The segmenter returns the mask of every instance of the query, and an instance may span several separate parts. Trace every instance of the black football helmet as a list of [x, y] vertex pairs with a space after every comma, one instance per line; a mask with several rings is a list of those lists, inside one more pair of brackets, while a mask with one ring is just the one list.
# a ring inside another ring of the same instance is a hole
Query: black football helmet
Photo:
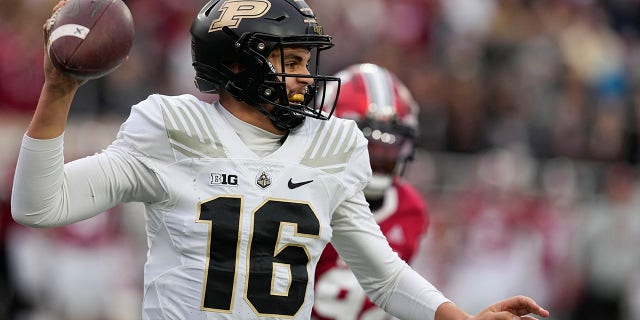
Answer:
[[[283, 130], [294, 128], [302, 123], [306, 117], [327, 120], [333, 112], [334, 106], [323, 110], [325, 95], [315, 95], [330, 83], [339, 87], [341, 81], [337, 78], [318, 74], [320, 52], [333, 47], [332, 37], [323, 34], [323, 28], [317, 23], [314, 13], [304, 1], [298, 0], [211, 0], [206, 3], [193, 22], [190, 30], [192, 38], [192, 60], [196, 73], [195, 82], [200, 92], [211, 93], [228, 92], [235, 98], [251, 105], [265, 114], [279, 128]], [[303, 47], [311, 50], [312, 60], [309, 64], [310, 75], [278, 73], [268, 59], [272, 50], [282, 50], [286, 47]], [[290, 102], [285, 82], [286, 77], [308, 78], [313, 79], [313, 84], [307, 87], [303, 102]], [[241, 65], [240, 71], [231, 71], [230, 65]], [[275, 105], [270, 113], [264, 108], [264, 104]]]

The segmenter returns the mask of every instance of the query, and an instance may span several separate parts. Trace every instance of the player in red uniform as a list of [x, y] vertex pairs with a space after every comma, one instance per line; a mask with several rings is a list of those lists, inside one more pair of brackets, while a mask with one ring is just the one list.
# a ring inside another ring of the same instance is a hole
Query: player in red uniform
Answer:
[[[373, 176], [364, 191], [375, 218], [394, 251], [404, 260], [410, 262], [429, 223], [426, 204], [413, 186], [400, 178], [408, 161], [412, 159], [414, 139], [416, 135], [418, 124], [417, 120], [418, 106], [406, 86], [388, 70], [375, 64], [357, 64], [337, 73], [343, 81], [335, 112], [336, 116], [355, 120], [367, 138]], [[316, 295], [313, 315], [318, 319], [386, 319], [391, 317], [372, 303], [358, 284], [355, 277], [332, 246], [328, 245], [322, 255], [316, 270]]]

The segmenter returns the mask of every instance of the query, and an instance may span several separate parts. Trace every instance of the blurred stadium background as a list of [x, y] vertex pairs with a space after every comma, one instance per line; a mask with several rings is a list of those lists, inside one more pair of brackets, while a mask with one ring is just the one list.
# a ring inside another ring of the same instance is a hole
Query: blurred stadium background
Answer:
[[[406, 177], [417, 185], [430, 206], [431, 225], [414, 265], [452, 299], [471, 313], [496, 300], [515, 294], [528, 294], [552, 311], [552, 319], [640, 319], [640, 188], [638, 177], [640, 110], [640, 0], [307, 0], [328, 33], [334, 35], [336, 46], [323, 58], [325, 72], [332, 73], [354, 63], [373, 62], [391, 69], [408, 85], [421, 105], [419, 149]], [[0, 267], [0, 319], [139, 319], [142, 267], [145, 256], [144, 221], [139, 206], [122, 206], [99, 218], [56, 230], [29, 230], [11, 223], [9, 208], [12, 173], [20, 141], [37, 100], [42, 81], [42, 25], [56, 1], [46, 0], [0, 0]], [[110, 76], [84, 84], [75, 100], [65, 143], [68, 160], [96, 152], [108, 144], [133, 105], [153, 92], [168, 94], [192, 93], [209, 100], [193, 87], [188, 30], [192, 17], [202, 4], [201, 0], [126, 0], [136, 20], [136, 41], [128, 62]]]

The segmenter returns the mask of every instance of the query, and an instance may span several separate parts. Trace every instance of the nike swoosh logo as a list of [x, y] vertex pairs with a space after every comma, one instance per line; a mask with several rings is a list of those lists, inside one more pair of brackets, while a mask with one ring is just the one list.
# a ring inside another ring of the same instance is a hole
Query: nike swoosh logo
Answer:
[[294, 183], [290, 177], [290, 181], [289, 179], [288, 184], [289, 189], [294, 189], [312, 182], [314, 181], [312, 180], [305, 181]]

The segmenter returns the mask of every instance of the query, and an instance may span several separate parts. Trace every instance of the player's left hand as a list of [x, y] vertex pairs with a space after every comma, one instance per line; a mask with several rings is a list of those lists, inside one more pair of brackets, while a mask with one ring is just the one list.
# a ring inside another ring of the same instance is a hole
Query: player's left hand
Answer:
[[496, 303], [487, 307], [471, 318], [470, 320], [514, 320], [518, 319], [527, 320], [533, 320], [537, 318], [528, 315], [531, 314], [538, 315], [544, 317], [548, 317], [550, 312], [540, 306], [531, 298], [524, 296], [515, 296]]

